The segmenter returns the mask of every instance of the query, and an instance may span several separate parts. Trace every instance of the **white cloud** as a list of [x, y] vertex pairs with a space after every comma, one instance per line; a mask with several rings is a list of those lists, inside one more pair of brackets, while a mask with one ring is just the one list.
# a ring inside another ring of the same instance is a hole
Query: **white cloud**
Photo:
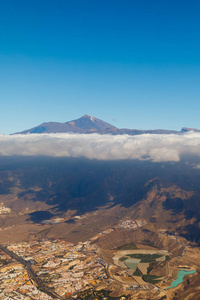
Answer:
[[155, 162], [170, 161], [179, 161], [182, 155], [191, 155], [200, 156], [200, 133], [190, 132], [182, 135], [168, 134], [169, 135], [146, 134], [137, 136], [121, 135], [117, 135], [81, 134], [40, 134], [18, 135], [0, 135], [0, 155], [3, 156], [19, 155], [26, 156], [37, 156], [41, 155], [57, 157], [61, 156], [70, 157], [83, 157], [91, 159], [108, 160], [129, 159], [150, 160]]
[[193, 168], [198, 169], [200, 169], [200, 164], [195, 165], [194, 163]]

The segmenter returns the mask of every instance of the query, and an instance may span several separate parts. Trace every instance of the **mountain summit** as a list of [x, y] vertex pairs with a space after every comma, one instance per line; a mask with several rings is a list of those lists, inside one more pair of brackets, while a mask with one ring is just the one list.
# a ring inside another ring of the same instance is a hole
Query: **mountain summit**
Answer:
[[90, 116], [86, 114], [80, 118], [79, 119], [68, 122], [65, 123], [65, 124], [74, 126], [74, 127], [78, 128], [87, 132], [101, 132], [107, 130], [116, 129], [114, 128], [117, 128], [112, 125], [94, 117]]

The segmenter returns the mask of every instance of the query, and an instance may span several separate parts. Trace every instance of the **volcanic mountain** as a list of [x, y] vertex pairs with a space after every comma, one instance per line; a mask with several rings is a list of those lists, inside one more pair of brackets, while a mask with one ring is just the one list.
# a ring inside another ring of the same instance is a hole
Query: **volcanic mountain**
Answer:
[[20, 132], [21, 134], [36, 133], [92, 133], [96, 132], [101, 133], [112, 131], [111, 132], [116, 130], [117, 128], [101, 120], [94, 117], [92, 117], [88, 115], [85, 115], [81, 117], [81, 118], [67, 122], [63, 123], [57, 122], [47, 122], [33, 128]]
[[78, 119], [62, 123], [58, 122], [46, 122], [39, 125], [33, 128], [20, 132], [15, 134], [24, 134], [59, 133], [73, 133], [86, 134], [93, 133], [119, 135], [125, 134], [132, 135], [138, 135], [147, 133], [154, 134], [181, 134], [191, 130], [199, 133], [200, 130], [196, 129], [187, 128], [183, 127], [181, 131], [169, 130], [160, 129], [150, 130], [128, 129], [124, 128], [120, 129], [112, 125], [97, 118], [90, 116], [87, 114]]

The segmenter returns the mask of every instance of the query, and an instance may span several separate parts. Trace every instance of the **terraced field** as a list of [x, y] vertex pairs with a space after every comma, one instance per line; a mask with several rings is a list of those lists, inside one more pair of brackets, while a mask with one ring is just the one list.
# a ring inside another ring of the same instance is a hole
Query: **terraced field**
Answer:
[[155, 265], [168, 259], [170, 254], [166, 251], [160, 250], [150, 250], [139, 249], [135, 250], [127, 250], [117, 251], [117, 253], [114, 257], [113, 260], [116, 265], [126, 270], [128, 274], [132, 276], [137, 282], [138, 280], [139, 279], [134, 277], [141, 277], [144, 282], [148, 282], [153, 284], [157, 283], [161, 279], [159, 276], [151, 275], [151, 271]]

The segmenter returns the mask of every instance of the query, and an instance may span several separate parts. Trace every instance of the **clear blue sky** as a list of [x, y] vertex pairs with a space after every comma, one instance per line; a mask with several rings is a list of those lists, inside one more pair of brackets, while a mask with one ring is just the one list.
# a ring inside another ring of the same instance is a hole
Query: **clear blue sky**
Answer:
[[120, 127], [147, 129], [163, 128], [170, 129], [179, 129], [183, 126], [200, 128], [200, 0], [72, 0], [7, 0], [0, 3], [0, 133], [11, 133], [33, 127], [45, 121], [57, 121], [64, 122], [88, 114], [104, 120]]

